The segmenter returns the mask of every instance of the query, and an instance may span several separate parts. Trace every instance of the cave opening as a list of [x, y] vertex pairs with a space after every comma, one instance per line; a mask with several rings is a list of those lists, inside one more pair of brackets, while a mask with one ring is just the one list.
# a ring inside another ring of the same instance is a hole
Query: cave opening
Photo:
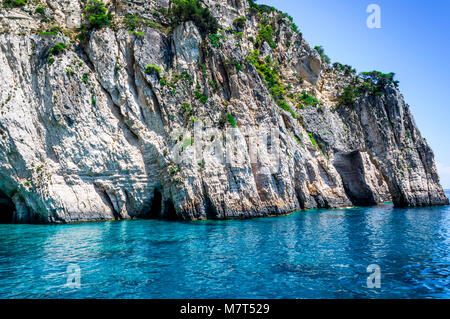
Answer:
[[10, 224], [14, 222], [15, 209], [15, 205], [11, 199], [6, 194], [1, 191], [0, 192], [0, 224]]
[[343, 185], [346, 193], [353, 205], [360, 206], [374, 206], [378, 204], [372, 189], [368, 185], [365, 178], [365, 173], [363, 161], [360, 151], [356, 151], [348, 154], [337, 154], [334, 161], [334, 165], [341, 177], [344, 185]]
[[151, 219], [156, 219], [160, 218], [161, 214], [162, 206], [162, 196], [161, 191], [157, 188], [155, 188], [154, 191], [154, 195], [151, 203], [151, 207], [147, 217]]
[[179, 218], [176, 211], [174, 204], [172, 200], [168, 200], [166, 201], [165, 202], [165, 207], [164, 211], [163, 218], [167, 220], [178, 220]]

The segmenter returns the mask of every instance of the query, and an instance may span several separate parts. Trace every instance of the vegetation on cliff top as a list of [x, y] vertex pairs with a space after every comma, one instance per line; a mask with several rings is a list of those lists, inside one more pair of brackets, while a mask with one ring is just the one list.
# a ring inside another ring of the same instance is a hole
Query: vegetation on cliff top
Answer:
[[220, 26], [216, 18], [212, 15], [210, 11], [207, 7], [203, 7], [199, 0], [173, 0], [172, 5], [169, 10], [169, 17], [171, 21], [172, 26], [174, 27], [184, 22], [191, 21], [197, 26], [202, 33], [207, 34], [216, 34]]
[[331, 60], [328, 55], [325, 54], [325, 51], [323, 47], [321, 46], [315, 46], [314, 49], [320, 54], [321, 58], [324, 63], [329, 64], [331, 63]]
[[104, 3], [99, 0], [89, 0], [89, 1], [84, 10], [85, 16], [88, 21], [88, 27], [92, 29], [99, 29], [103, 27], [106, 27], [110, 25], [112, 19], [111, 14], [108, 13]]
[[383, 95], [385, 91], [386, 87], [391, 86], [398, 88], [399, 81], [395, 80], [395, 73], [383, 73], [379, 71], [374, 70], [369, 72], [362, 72], [359, 76], [359, 78], [355, 78], [353, 82], [345, 88], [343, 93], [339, 99], [339, 103], [343, 105], [353, 105], [356, 101], [356, 99], [366, 93], [378, 96]]

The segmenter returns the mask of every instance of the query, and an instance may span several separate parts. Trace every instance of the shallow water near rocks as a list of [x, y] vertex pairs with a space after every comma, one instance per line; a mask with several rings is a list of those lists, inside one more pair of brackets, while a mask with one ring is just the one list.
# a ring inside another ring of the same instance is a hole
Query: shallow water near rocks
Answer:
[[[450, 298], [450, 207], [395, 209], [389, 203], [377, 207], [299, 212], [288, 216], [247, 220], [188, 222], [171, 222], [152, 220], [142, 220], [64, 225], [0, 225], [0, 298]], [[367, 284], [367, 266], [377, 263], [381, 270], [381, 288], [368, 289]], [[75, 263], [80, 269], [80, 288], [67, 286], [67, 266]]]

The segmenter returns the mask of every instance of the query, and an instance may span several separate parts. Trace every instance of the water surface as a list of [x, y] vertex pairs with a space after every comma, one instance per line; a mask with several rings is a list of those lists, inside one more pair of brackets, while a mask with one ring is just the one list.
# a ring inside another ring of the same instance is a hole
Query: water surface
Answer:
[[[0, 225], [0, 298], [450, 298], [450, 207], [395, 209], [388, 204], [377, 207], [340, 210], [320, 210], [296, 213], [289, 216], [238, 221], [173, 222], [147, 220], [61, 225]], [[381, 269], [381, 289], [367, 289], [367, 266], [377, 264]], [[81, 272], [81, 289], [67, 287], [67, 267], [71, 264], [79, 265]]]

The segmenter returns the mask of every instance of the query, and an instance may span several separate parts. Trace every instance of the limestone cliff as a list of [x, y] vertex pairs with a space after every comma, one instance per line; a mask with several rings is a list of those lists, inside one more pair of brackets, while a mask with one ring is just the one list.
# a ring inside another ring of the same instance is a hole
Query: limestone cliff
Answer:
[[420, 134], [408, 107], [393, 81], [384, 82], [382, 87], [363, 89], [367, 82], [348, 67], [337, 64], [330, 67], [320, 49], [310, 48], [287, 14], [243, 0], [214, 1], [206, 0], [198, 3], [210, 11], [220, 26], [218, 30], [207, 30], [197, 21], [183, 20], [176, 24], [170, 15], [174, 4], [167, 0], [105, 1], [108, 22], [102, 27], [89, 20], [88, 1], [28, 1], [23, 7], [10, 0], [0, 11], [0, 214], [3, 221], [57, 223], [140, 217], [194, 219], [217, 218], [239, 218], [285, 214], [300, 209], [344, 207], [355, 205], [371, 205], [392, 200], [397, 207], [448, 204], [439, 181], [432, 151]]

